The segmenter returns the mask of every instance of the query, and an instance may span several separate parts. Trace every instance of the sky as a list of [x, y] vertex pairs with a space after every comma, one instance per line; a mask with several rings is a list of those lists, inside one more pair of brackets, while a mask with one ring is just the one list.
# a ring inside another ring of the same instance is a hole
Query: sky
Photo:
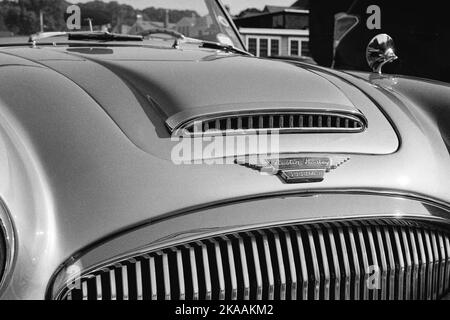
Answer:
[[[203, 1], [199, 0], [116, 0], [117, 2], [131, 5], [137, 9], [142, 9], [151, 6], [158, 7], [190, 9], [194, 9], [200, 11], [204, 8]], [[247, 8], [253, 8], [253, 7], [261, 9], [266, 5], [289, 6], [295, 2], [295, 0], [221, 0], [225, 5], [229, 5], [233, 14], [237, 14], [243, 10]], [[91, 0], [69, 0], [69, 2], [75, 3], [80, 2], [87, 2]], [[108, 0], [104, 0], [102, 1], [109, 2]], [[202, 14], [203, 12], [198, 12]]]

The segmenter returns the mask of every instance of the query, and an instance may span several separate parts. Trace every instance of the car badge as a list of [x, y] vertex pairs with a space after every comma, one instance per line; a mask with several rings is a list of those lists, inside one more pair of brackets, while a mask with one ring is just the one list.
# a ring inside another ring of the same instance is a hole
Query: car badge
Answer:
[[325, 174], [337, 168], [350, 160], [350, 158], [342, 157], [298, 157], [292, 158], [266, 159], [246, 157], [236, 159], [235, 163], [270, 175], [277, 175], [286, 183], [292, 184], [297, 183], [309, 183], [320, 182], [324, 180]]

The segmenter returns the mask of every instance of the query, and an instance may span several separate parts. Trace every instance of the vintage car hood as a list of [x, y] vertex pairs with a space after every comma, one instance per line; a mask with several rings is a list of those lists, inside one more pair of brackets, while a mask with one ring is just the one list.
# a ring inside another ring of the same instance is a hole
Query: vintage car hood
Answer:
[[[123, 231], [171, 217], [230, 203], [290, 195], [311, 196], [322, 193], [386, 193], [426, 199], [444, 205], [450, 203], [449, 152], [435, 123], [423, 110], [421, 103], [370, 81], [339, 72], [315, 67], [299, 67], [279, 62], [263, 62], [259, 59], [219, 54], [209, 51], [183, 52], [165, 50], [167, 57], [153, 56], [152, 50], [139, 49], [139, 61], [124, 49], [112, 48], [114, 54], [89, 54], [82, 50], [77, 51], [56, 48], [6, 48], [0, 50], [0, 195], [13, 216], [19, 239], [33, 243], [32, 254], [24, 246], [16, 264], [30, 269], [46, 284], [56, 268], [75, 252]], [[171, 150], [177, 142], [171, 141], [165, 122], [165, 116], [191, 108], [201, 108], [212, 104], [249, 105], [258, 101], [278, 103], [330, 103], [360, 110], [368, 118], [369, 128], [364, 134], [287, 135], [284, 142], [286, 152], [293, 157], [316, 156], [349, 158], [345, 164], [327, 174], [325, 180], [317, 183], [287, 184], [276, 176], [263, 175], [256, 170], [235, 164], [208, 163], [177, 165], [171, 161]], [[36, 291], [17, 288], [15, 294], [35, 298], [42, 296], [37, 283]], [[272, 219], [283, 219], [274, 211]], [[155, 102], [161, 107], [155, 109], [150, 105]], [[448, 95], [449, 89], [440, 88]]]
[[[167, 117], [191, 109], [211, 106], [239, 104], [244, 107], [250, 103], [272, 103], [274, 108], [282, 102], [301, 103], [317, 103], [348, 106], [355, 108], [344, 93], [324, 78], [307, 70], [283, 63], [212, 51], [188, 50], [179, 50], [136, 48], [132, 50], [121, 48], [108, 49], [104, 48], [83, 48], [49, 49], [42, 48], [35, 50], [8, 50], [9, 53], [38, 62], [62, 73], [86, 89], [92, 95], [96, 97], [101, 96], [109, 84], [105, 68], [111, 71], [117, 76], [139, 91], [144, 97], [149, 96], [157, 103], [162, 113]], [[89, 77], [99, 83], [96, 87], [86, 81]]]
[[169, 138], [168, 125], [195, 117], [212, 115], [217, 113], [265, 110], [333, 110], [360, 113], [369, 120], [368, 130], [358, 135], [338, 135], [322, 134], [319, 140], [313, 135], [294, 135], [284, 136], [281, 142], [281, 151], [286, 153], [299, 152], [351, 152], [377, 154], [388, 154], [397, 151], [399, 142], [394, 130], [382, 112], [367, 96], [338, 78], [326, 76], [309, 69], [278, 61], [271, 61], [208, 50], [179, 50], [156, 48], [67, 48], [5, 49], [8, 54], [23, 58], [49, 68], [67, 77], [90, 95], [109, 115], [132, 141], [143, 150], [168, 160], [173, 145], [161, 140], [153, 141], [149, 138], [156, 133], [159, 138]]

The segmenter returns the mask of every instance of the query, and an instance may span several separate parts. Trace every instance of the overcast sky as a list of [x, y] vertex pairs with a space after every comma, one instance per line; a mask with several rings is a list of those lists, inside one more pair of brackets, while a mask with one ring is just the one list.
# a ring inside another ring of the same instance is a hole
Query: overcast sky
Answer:
[[[141, 9], [151, 6], [157, 7], [190, 9], [194, 9], [198, 11], [204, 8], [203, 1], [199, 0], [116, 0], [117, 2], [132, 5], [134, 8]], [[247, 8], [254, 7], [261, 9], [266, 5], [271, 5], [288, 6], [294, 3], [296, 0], [222, 0], [225, 5], [229, 5], [233, 14], [236, 14], [243, 10]], [[68, 0], [73, 3], [82, 2], [87, 2], [91, 0]], [[109, 2], [108, 0], [104, 0], [102, 1]], [[204, 12], [200, 12], [198, 13], [204, 14]]]

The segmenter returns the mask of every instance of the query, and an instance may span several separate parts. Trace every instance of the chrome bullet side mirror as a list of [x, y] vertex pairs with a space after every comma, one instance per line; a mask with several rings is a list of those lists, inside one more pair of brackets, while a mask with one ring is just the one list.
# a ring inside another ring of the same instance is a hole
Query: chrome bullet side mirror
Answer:
[[389, 35], [385, 34], [379, 34], [372, 39], [369, 43], [366, 50], [366, 56], [367, 62], [370, 68], [375, 72], [381, 74], [382, 68], [386, 63], [390, 63], [394, 61], [398, 58], [395, 53], [395, 48], [393, 39]]

